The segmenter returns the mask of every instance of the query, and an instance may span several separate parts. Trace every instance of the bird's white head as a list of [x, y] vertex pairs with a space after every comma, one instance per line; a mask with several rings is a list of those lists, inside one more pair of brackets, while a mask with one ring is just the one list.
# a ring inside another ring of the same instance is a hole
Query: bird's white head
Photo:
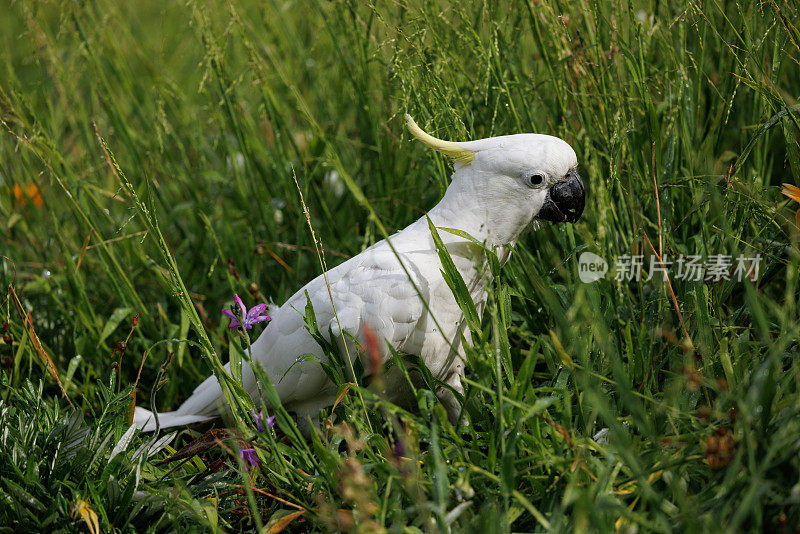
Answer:
[[406, 115], [410, 131], [420, 141], [454, 159], [455, 172], [443, 199], [430, 213], [442, 219], [437, 225], [451, 225], [493, 245], [505, 245], [516, 241], [525, 228], [538, 225], [540, 221], [576, 221], [582, 213], [585, 202], [585, 189], [577, 170], [577, 157], [571, 146], [560, 138], [537, 134], [517, 134], [463, 142], [444, 141], [436, 138], [423, 131], [410, 116]]

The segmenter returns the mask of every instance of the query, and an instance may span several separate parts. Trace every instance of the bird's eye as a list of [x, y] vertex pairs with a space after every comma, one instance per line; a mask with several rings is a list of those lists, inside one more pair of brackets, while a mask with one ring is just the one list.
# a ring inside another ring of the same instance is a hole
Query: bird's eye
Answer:
[[535, 173], [527, 175], [527, 181], [530, 186], [537, 186], [541, 185], [544, 181], [544, 176], [539, 173]]

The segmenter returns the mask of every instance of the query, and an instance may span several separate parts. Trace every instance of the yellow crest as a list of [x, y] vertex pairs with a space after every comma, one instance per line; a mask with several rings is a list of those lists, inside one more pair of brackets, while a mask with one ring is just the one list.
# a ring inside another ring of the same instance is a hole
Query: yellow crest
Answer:
[[474, 157], [475, 152], [464, 148], [455, 142], [442, 140], [434, 137], [422, 130], [409, 114], [405, 114], [408, 127], [413, 136], [428, 146], [452, 158], [456, 161], [466, 165], [470, 163]]

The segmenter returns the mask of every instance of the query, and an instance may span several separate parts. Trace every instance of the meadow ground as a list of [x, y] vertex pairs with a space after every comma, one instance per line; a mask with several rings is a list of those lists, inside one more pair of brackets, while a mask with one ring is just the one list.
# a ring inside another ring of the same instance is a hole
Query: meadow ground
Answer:
[[[772, 0], [455, 2], [406, 0], [371, 4], [352, 1], [71, 2], [16, 0], [5, 2], [0, 20], [0, 311], [0, 530], [156, 532], [259, 529], [391, 531], [795, 531], [800, 524], [800, 367], [798, 356], [798, 203], [782, 194], [781, 183], [800, 184], [800, 13], [797, 2]], [[406, 412], [383, 401], [366, 380], [345, 388], [334, 415], [343, 423], [306, 443], [280, 408], [275, 429], [258, 432], [247, 415], [228, 421], [231, 432], [182, 429], [172, 445], [127, 429], [130, 400], [174, 409], [219, 362], [238, 357], [244, 343], [219, 312], [238, 293], [249, 303], [284, 300], [321, 270], [293, 174], [297, 179], [329, 267], [414, 220], [437, 201], [449, 181], [450, 163], [412, 140], [402, 124], [405, 111], [440, 138], [465, 139], [531, 131], [561, 136], [575, 147], [588, 190], [585, 214], [575, 225], [548, 226], [525, 237], [493, 286], [465, 382], [468, 429], [453, 429], [430, 390], [418, 390], [418, 408]], [[578, 258], [589, 251], [610, 264], [604, 279], [583, 283]], [[634, 275], [638, 256], [645, 268], [669, 264], [668, 279]], [[246, 471], [238, 447], [255, 448], [260, 466]], [[708, 268], [707, 276], [687, 276], [690, 259]], [[758, 275], [735, 276], [739, 257], [745, 271], [758, 263]], [[190, 443], [182, 461], [162, 462]]]

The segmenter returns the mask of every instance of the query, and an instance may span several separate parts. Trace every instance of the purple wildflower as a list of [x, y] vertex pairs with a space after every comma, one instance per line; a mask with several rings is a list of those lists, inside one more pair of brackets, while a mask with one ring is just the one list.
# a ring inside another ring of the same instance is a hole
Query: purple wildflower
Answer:
[[248, 472], [250, 466], [259, 467], [259, 459], [254, 448], [244, 448], [240, 450], [240, 456], [245, 464], [245, 468]]
[[[270, 317], [261, 314], [268, 308], [266, 303], [259, 304], [253, 307], [248, 311], [237, 293], [234, 297], [235, 303], [239, 308], [244, 319], [244, 328], [250, 330], [254, 324], [270, 320]], [[231, 320], [229, 328], [239, 328], [243, 326], [234, 312], [230, 309], [223, 309], [222, 313]]]
[[263, 410], [259, 411], [258, 415], [253, 408], [252, 412], [259, 432], [263, 432], [264, 428], [262, 424], [262, 419], [268, 428], [274, 427], [275, 423], [276, 416], [275, 415], [264, 417]]

